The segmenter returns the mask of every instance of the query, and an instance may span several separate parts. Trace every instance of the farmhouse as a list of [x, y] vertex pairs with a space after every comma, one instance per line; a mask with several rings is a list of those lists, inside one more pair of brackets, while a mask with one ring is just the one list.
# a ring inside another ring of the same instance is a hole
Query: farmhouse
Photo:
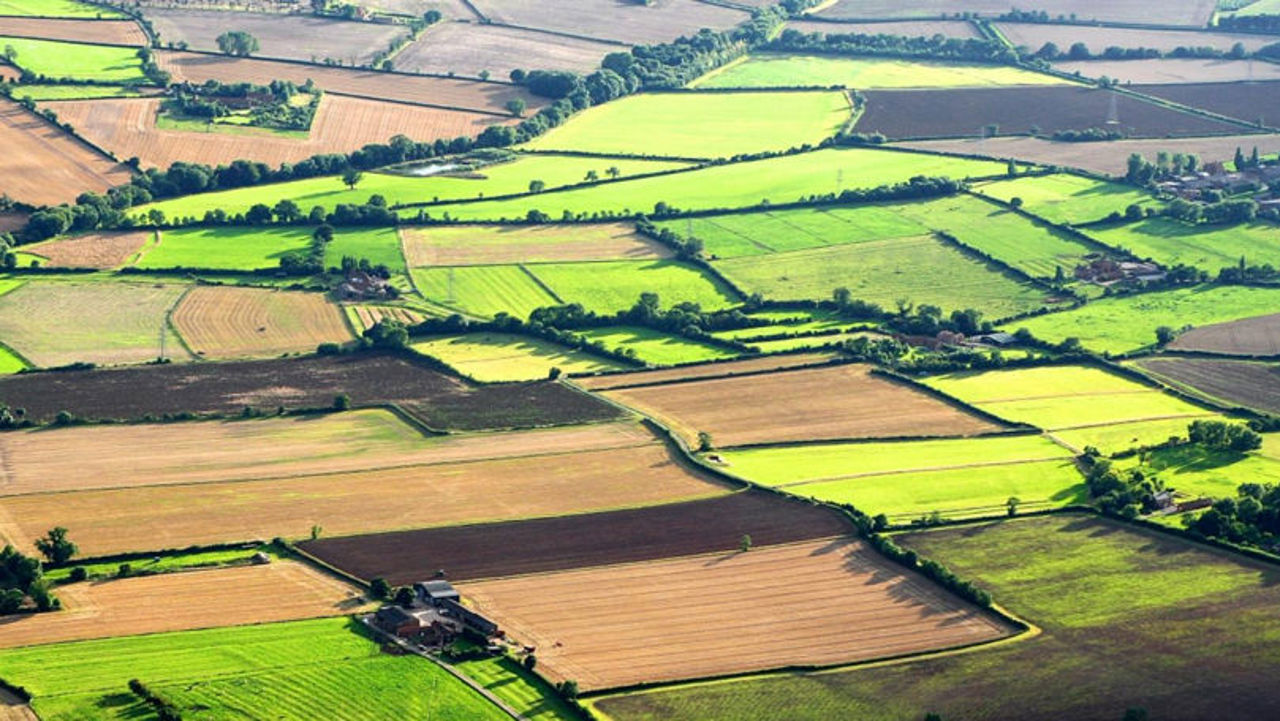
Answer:
[[362, 300], [395, 299], [399, 293], [384, 279], [364, 271], [357, 271], [348, 275], [337, 291], [340, 298], [344, 300]]
[[456, 636], [467, 633], [486, 639], [503, 636], [499, 626], [484, 616], [462, 605], [460, 594], [449, 582], [442, 579], [436, 579], [413, 584], [415, 599], [412, 606], [408, 608], [397, 605], [384, 606], [375, 613], [372, 620], [374, 625], [385, 632], [407, 639], [430, 645], [450, 642]]

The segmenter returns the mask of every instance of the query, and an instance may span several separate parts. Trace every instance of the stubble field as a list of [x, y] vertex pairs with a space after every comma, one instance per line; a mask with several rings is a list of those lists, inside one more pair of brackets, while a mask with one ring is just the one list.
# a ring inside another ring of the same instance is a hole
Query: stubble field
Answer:
[[6, 179], [5, 191], [13, 199], [37, 205], [71, 202], [83, 191], [105, 192], [110, 187], [126, 183], [131, 175], [126, 167], [111, 160], [13, 102], [0, 98], [0, 142], [7, 150], [0, 159], [0, 167]]
[[352, 334], [339, 309], [328, 301], [322, 294], [224, 286], [200, 286], [191, 290], [173, 310], [173, 324], [193, 353], [205, 358], [225, 358], [278, 355], [285, 353], [312, 351], [321, 343], [351, 341]]

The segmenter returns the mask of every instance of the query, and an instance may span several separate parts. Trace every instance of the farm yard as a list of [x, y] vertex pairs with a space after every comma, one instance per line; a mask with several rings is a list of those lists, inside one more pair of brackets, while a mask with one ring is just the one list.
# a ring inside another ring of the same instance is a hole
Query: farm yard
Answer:
[[855, 59], [821, 56], [761, 54], [727, 65], [692, 83], [690, 87], [715, 89], [787, 87], [805, 86], [826, 88], [838, 86], [862, 90], [893, 88], [931, 87], [968, 87], [1066, 84], [1065, 80], [1050, 75], [1001, 66], [952, 64], [881, 59]]
[[165, 43], [183, 43], [192, 50], [217, 51], [216, 37], [227, 31], [246, 31], [260, 41], [262, 56], [314, 62], [337, 61], [345, 65], [367, 65], [376, 54], [407, 35], [407, 29], [400, 25], [342, 21], [303, 15], [276, 15], [248, 12], [155, 7], [146, 9], [146, 16]]
[[1228, 405], [1252, 408], [1269, 413], [1280, 412], [1280, 388], [1275, 381], [1280, 370], [1276, 365], [1247, 361], [1224, 360], [1204, 358], [1181, 358], [1174, 356], [1157, 356], [1134, 363], [1139, 369], [1182, 390]]
[[191, 352], [199, 357], [220, 358], [278, 355], [291, 352], [312, 351], [321, 343], [346, 341], [351, 338], [351, 332], [340, 310], [319, 294], [265, 289], [218, 286], [200, 286], [190, 290], [173, 310], [171, 322]]

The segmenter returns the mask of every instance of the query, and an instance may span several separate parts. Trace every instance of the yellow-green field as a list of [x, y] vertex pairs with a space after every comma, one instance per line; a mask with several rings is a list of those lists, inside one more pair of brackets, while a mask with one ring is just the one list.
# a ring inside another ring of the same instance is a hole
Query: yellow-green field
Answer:
[[499, 333], [472, 333], [455, 336], [445, 336], [415, 341], [411, 346], [414, 351], [440, 360], [475, 380], [483, 382], [529, 381], [547, 378], [554, 367], [566, 374], [584, 374], [623, 369], [630, 367], [602, 357], [531, 337]]
[[1009, 66], [938, 62], [881, 58], [856, 58], [771, 54], [764, 53], [752, 56], [714, 71], [693, 82], [690, 87], [705, 88], [829, 87], [838, 86], [859, 90], [901, 88], [983, 87], [1066, 84], [1065, 79]]

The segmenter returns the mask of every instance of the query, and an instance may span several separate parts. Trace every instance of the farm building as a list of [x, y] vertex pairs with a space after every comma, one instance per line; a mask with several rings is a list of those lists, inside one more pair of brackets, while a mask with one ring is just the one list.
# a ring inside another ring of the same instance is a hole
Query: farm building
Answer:
[[414, 584], [415, 592], [419, 600], [434, 607], [439, 607], [446, 601], [460, 601], [460, 595], [448, 581], [440, 580], [433, 580]]

